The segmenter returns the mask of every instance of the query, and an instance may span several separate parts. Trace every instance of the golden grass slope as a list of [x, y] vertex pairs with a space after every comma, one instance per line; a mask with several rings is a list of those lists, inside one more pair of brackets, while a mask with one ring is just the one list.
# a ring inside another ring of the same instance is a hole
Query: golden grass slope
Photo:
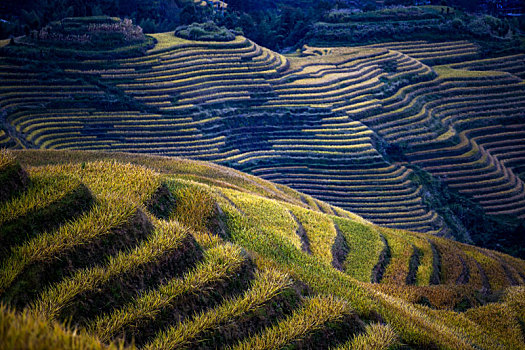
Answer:
[[[50, 178], [68, 175], [87, 186], [98, 201], [93, 209], [11, 250], [10, 256], [1, 262], [2, 290], [0, 294], [0, 345], [6, 349], [16, 349], [25, 344], [27, 349], [133, 347], [159, 348], [200, 347], [206, 348], [267, 349], [303, 347], [323, 349], [384, 349], [397, 344], [407, 344], [412, 348], [474, 349], [525, 348], [522, 329], [523, 320], [525, 262], [497, 253], [420, 233], [381, 228], [337, 208], [326, 214], [329, 206], [321, 202], [314, 208], [295, 191], [225, 167], [190, 160], [125, 154], [57, 151], [16, 151], [6, 157], [20, 162], [32, 181], [45, 172]], [[126, 222], [131, 219], [117, 210], [121, 206], [141, 209], [154, 229], [139, 241], [132, 241]], [[13, 281], [33, 286], [39, 292], [13, 305]], [[342, 245], [336, 226], [349, 249], [343, 262], [344, 271], [334, 269], [332, 255]], [[73, 254], [81, 254], [83, 246], [101, 252], [98, 261], [76, 261]], [[461, 266], [448, 256], [462, 256], [469, 270], [462, 280], [449, 280]], [[59, 277], [48, 270], [63, 257], [72, 263]], [[97, 238], [99, 234], [127, 244], [114, 252]], [[38, 285], [30, 275], [31, 267], [41, 265], [44, 281]], [[377, 268], [386, 272], [379, 283], [371, 283], [372, 270]], [[118, 228], [90, 229], [114, 220]], [[6, 208], [21, 202], [15, 197], [2, 203]], [[444, 280], [431, 283], [430, 276], [435, 270]], [[55, 319], [70, 321], [77, 330], [72, 331]], [[311, 251], [302, 250], [303, 239], [309, 240]], [[106, 309], [94, 308], [98, 300], [106, 302]], [[379, 263], [386, 247], [391, 256]], [[298, 237], [299, 225], [306, 231], [306, 237]], [[55, 182], [40, 185], [52, 190]], [[34, 194], [35, 201], [49, 194]], [[105, 201], [112, 204], [100, 210]], [[417, 250], [419, 259], [412, 259]]]

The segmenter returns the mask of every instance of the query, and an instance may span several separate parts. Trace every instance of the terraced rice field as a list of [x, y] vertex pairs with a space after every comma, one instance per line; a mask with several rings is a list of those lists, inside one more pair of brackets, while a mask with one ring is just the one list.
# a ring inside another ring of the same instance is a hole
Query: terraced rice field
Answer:
[[[96, 152], [26, 150], [0, 153], [0, 237], [2, 249], [0, 257], [1, 347], [19, 347], [30, 342], [44, 342], [52, 347], [64, 347], [64, 341], [74, 347], [104, 348], [107, 344], [148, 349], [195, 348], [274, 349], [279, 348], [336, 349], [361, 348], [387, 349], [391, 345], [407, 344], [412, 347], [481, 349], [522, 348], [524, 340], [520, 330], [524, 302], [525, 262], [506, 255], [429, 235], [376, 226], [356, 215], [285, 187], [215, 164], [175, 158]], [[498, 328], [488, 321], [498, 317]]]
[[463, 61], [475, 58], [479, 55], [479, 46], [468, 41], [455, 41], [439, 43], [434, 43], [422, 41], [409, 41], [407, 42], [392, 42], [372, 45], [369, 47], [375, 47], [386, 48], [390, 50], [396, 50], [425, 63], [435, 63], [441, 61]]
[[[27, 65], [23, 60], [6, 57], [0, 58], [0, 105], [5, 121], [0, 136], [0, 145], [22, 148], [113, 151], [180, 156], [226, 165], [299, 190], [323, 201], [356, 213], [373, 222], [386, 227], [430, 233], [447, 237], [453, 233], [448, 224], [424, 198], [425, 188], [413, 178], [411, 166], [420, 167], [483, 206], [488, 213], [525, 217], [524, 164], [525, 146], [520, 128], [523, 124], [525, 88], [522, 78], [525, 65], [522, 55], [479, 60], [479, 47], [466, 41], [436, 43], [418, 42], [400, 42], [350, 48], [322, 48], [305, 46], [301, 57], [286, 57], [262, 47], [241, 36], [230, 42], [198, 42], [174, 37], [171, 33], [154, 34], [157, 45], [142, 56], [116, 60], [64, 60], [59, 77], [47, 78], [43, 72]], [[331, 207], [319, 207], [331, 215]]]

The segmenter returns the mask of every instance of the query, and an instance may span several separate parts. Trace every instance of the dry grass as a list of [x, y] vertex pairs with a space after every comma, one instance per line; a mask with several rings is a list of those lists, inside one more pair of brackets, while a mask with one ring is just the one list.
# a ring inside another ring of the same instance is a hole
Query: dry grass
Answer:
[[137, 326], [145, 320], [153, 320], [165, 308], [175, 302], [184, 295], [201, 292], [214, 283], [231, 277], [235, 272], [239, 270], [244, 258], [239, 247], [228, 244], [216, 247], [205, 252], [204, 261], [198, 264], [195, 269], [189, 272], [180, 279], [173, 279], [162, 285], [156, 290], [149, 291], [115, 312], [100, 317], [89, 326], [90, 330], [104, 341], [108, 341], [127, 327]]
[[144, 347], [149, 350], [156, 349], [182, 348], [187, 347], [198, 339], [199, 334], [213, 330], [227, 322], [231, 322], [245, 314], [258, 309], [291, 285], [291, 281], [288, 275], [279, 272], [275, 270], [266, 270], [257, 274], [251, 288], [243, 295], [237, 298], [228, 300], [216, 308], [197, 315], [192, 319], [177, 326], [162, 332], [149, 344]]
[[[150, 197], [160, 183], [159, 176], [154, 172], [144, 167], [135, 166], [130, 164], [120, 164], [116, 162], [96, 162], [90, 163], [59, 165], [29, 169], [30, 175], [46, 174], [58, 177], [69, 176], [87, 185], [98, 201], [97, 205], [74, 221], [68, 222], [61, 226], [56, 231], [45, 232], [20, 246], [13, 248], [11, 256], [2, 262], [0, 270], [0, 293], [10, 286], [17, 276], [32, 264], [49, 262], [79, 245], [88, 243], [111, 232], [111, 230], [125, 224], [130, 217], [134, 214], [143, 201]], [[33, 198], [27, 203], [39, 203]]]
[[2, 171], [8, 167], [15, 164], [16, 163], [16, 159], [12, 153], [8, 150], [4, 148], [0, 148], [0, 171]]
[[7, 350], [23, 349], [30, 350], [46, 350], [55, 349], [59, 350], [74, 349], [89, 349], [98, 350], [106, 349], [110, 350], [117, 349], [124, 349], [125, 347], [119, 344], [104, 344], [96, 338], [82, 331], [68, 329], [62, 325], [56, 322], [50, 322], [26, 311], [21, 313], [17, 313], [7, 308], [3, 305], [0, 305], [0, 348]]
[[70, 176], [58, 176], [52, 174], [40, 173], [34, 174], [31, 178], [31, 185], [20, 195], [7, 202], [0, 203], [0, 225], [15, 219], [33, 211], [43, 208], [62, 198], [75, 188], [81, 184], [80, 180]]
[[320, 296], [307, 299], [304, 306], [289, 317], [258, 335], [245, 340], [236, 345], [231, 349], [238, 350], [255, 350], [270, 350], [283, 348], [297, 340], [301, 339], [317, 330], [321, 329], [327, 322], [335, 322], [342, 319], [343, 316], [351, 312], [351, 310], [346, 302], [330, 296]]
[[207, 225], [214, 212], [214, 203], [212, 195], [205, 187], [187, 182], [183, 182], [179, 181], [173, 181], [168, 183], [170, 191], [173, 193], [176, 201], [176, 206], [171, 216], [184, 225], [192, 228], [198, 231], [202, 231], [206, 232], [208, 230]]
[[398, 343], [398, 336], [390, 326], [376, 323], [366, 326], [366, 333], [358, 335], [346, 343], [334, 349], [335, 350], [387, 350], [389, 349]]
[[139, 270], [147, 263], [155, 261], [168, 254], [180, 246], [184, 238], [188, 235], [188, 231], [176, 222], [159, 222], [156, 230], [145, 242], [128, 253], [122, 252], [115, 257], [111, 257], [106, 264], [76, 272], [73, 276], [53, 286], [44, 292], [30, 309], [34, 313], [48, 319], [54, 319], [59, 315], [62, 309], [70, 304], [75, 297], [82, 293], [99, 289], [102, 285], [119, 276]]

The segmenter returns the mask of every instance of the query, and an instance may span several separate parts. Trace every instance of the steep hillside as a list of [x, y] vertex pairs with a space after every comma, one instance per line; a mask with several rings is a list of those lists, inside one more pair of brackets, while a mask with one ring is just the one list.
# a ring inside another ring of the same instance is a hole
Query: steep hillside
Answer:
[[138, 347], [148, 349], [189, 348], [268, 349], [360, 349], [415, 348], [472, 349], [525, 348], [523, 328], [525, 304], [525, 262], [503, 254], [428, 235], [378, 227], [356, 215], [271, 182], [212, 164], [182, 159], [116, 153], [26, 150], [0, 153], [0, 177], [1, 181], [0, 218], [0, 348], [11, 349]]
[[[149, 39], [139, 45], [102, 51], [77, 51], [77, 58], [69, 58], [63, 48], [23, 39], [2, 49], [0, 61], [0, 104], [3, 124], [0, 133], [0, 144], [15, 148], [98, 150], [183, 156], [229, 166], [296, 189], [336, 206], [349, 210], [385, 227], [429, 233], [510, 251], [524, 238], [520, 219], [525, 217], [523, 118], [525, 61], [522, 54], [481, 60], [479, 45], [463, 40], [437, 44], [422, 41], [398, 42], [351, 48], [305, 47], [299, 55], [287, 57], [264, 48], [241, 36], [229, 41], [202, 41], [177, 38], [171, 32], [152, 35], [157, 44], [142, 55], [135, 51], [148, 49]], [[504, 225], [492, 225], [490, 230], [510, 239], [496, 244], [492, 236], [484, 240], [470, 222], [493, 216]], [[435, 188], [445, 189], [457, 201], [451, 208]], [[85, 25], [86, 19], [67, 19], [68, 25]]]

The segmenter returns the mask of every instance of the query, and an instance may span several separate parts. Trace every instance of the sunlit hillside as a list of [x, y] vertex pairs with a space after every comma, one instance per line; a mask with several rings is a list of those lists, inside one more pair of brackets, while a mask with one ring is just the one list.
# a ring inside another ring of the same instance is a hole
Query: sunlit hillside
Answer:
[[385, 349], [389, 348], [500, 349], [524, 349], [523, 329], [525, 304], [525, 262], [507, 255], [429, 235], [379, 227], [354, 214], [285, 187], [215, 164], [182, 159], [116, 153], [26, 150], [0, 153], [0, 261], [0, 349], [20, 349], [136, 347], [147, 349], [194, 348], [263, 349]]

